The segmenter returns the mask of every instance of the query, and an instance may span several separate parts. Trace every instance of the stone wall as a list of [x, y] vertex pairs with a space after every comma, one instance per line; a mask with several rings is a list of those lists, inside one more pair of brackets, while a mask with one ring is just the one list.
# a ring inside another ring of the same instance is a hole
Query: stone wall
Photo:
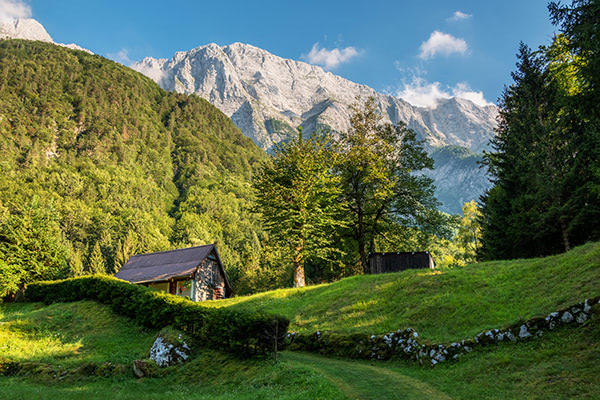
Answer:
[[435, 365], [439, 363], [455, 360], [464, 354], [472, 351], [475, 347], [504, 342], [517, 342], [543, 336], [546, 332], [551, 331], [558, 327], [568, 325], [582, 325], [592, 318], [600, 318], [600, 297], [596, 297], [552, 313], [545, 317], [535, 317], [523, 323], [515, 324], [506, 328], [488, 330], [481, 332], [474, 337], [447, 344], [424, 344], [416, 330], [409, 328], [388, 333], [383, 335], [343, 334], [332, 332], [323, 332], [317, 331], [312, 334], [300, 334], [296, 332], [287, 333], [290, 341], [290, 350], [309, 351], [355, 358], [385, 360], [393, 357], [413, 360], [423, 365]]
[[196, 274], [193, 282], [194, 288], [191, 300], [196, 301], [203, 301], [224, 298], [225, 294], [225, 283], [224, 278], [216, 260], [206, 258], [201, 264]]

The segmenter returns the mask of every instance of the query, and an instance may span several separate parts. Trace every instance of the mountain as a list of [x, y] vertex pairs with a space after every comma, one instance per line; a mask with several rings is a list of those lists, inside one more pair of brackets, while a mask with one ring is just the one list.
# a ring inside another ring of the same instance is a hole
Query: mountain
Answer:
[[263, 148], [268, 149], [278, 142], [294, 134], [297, 126], [303, 126], [306, 131], [326, 127], [338, 131], [346, 130], [350, 127], [348, 105], [356, 101], [356, 97], [374, 97], [382, 114], [389, 121], [395, 123], [403, 120], [434, 148], [449, 145], [459, 145], [477, 152], [485, 148], [493, 133], [497, 111], [495, 106], [480, 107], [467, 100], [455, 98], [441, 100], [435, 109], [416, 107], [397, 97], [379, 93], [367, 86], [355, 83], [325, 71], [320, 67], [288, 59], [280, 58], [254, 46], [238, 43], [223, 47], [211, 44], [175, 54], [172, 60], [148, 58], [132, 65], [132, 68], [148, 76], [166, 90], [196, 94], [208, 100], [228, 115], [241, 130]]
[[[243, 133], [264, 149], [269, 150], [277, 143], [293, 137], [298, 126], [302, 126], [305, 132], [323, 129], [342, 131], [350, 128], [350, 115], [348, 107], [359, 96], [364, 99], [372, 95], [385, 120], [395, 123], [403, 121], [423, 139], [429, 152], [448, 146], [460, 146], [478, 154], [487, 148], [489, 140], [493, 137], [497, 110], [495, 106], [480, 107], [468, 100], [459, 98], [441, 99], [435, 108], [416, 107], [397, 97], [380, 93], [369, 87], [352, 82], [313, 65], [279, 57], [254, 46], [238, 43], [227, 46], [210, 44], [185, 52], [177, 52], [171, 60], [147, 57], [131, 67], [151, 78], [165, 90], [197, 95], [206, 99], [230, 117]], [[446, 211], [459, 212], [462, 205], [457, 199], [477, 199], [489, 183], [482, 171], [470, 164], [453, 163], [454, 167], [467, 168], [454, 174], [453, 187], [436, 192]], [[430, 173], [438, 187], [448, 186], [444, 181], [449, 166], [438, 164], [435, 171]], [[451, 196], [443, 194], [449, 191]]]
[[41, 41], [55, 44], [72, 49], [81, 50], [93, 54], [90, 50], [85, 49], [73, 43], [69, 44], [55, 43], [51, 36], [47, 32], [43, 26], [39, 22], [34, 19], [16, 19], [11, 21], [4, 21], [0, 22], [0, 39], [23, 39], [37, 41]]
[[0, 222], [0, 285], [35, 264], [47, 269], [50, 265], [62, 267], [55, 277], [78, 274], [104, 264], [108, 272], [114, 272], [133, 254], [218, 242], [219, 251], [231, 280], [235, 281], [241, 270], [243, 261], [252, 256], [250, 245], [264, 237], [257, 216], [249, 211], [252, 201], [251, 178], [258, 164], [266, 159], [266, 154], [239, 131], [227, 116], [205, 100], [195, 96], [166, 92], [150, 79], [126, 67], [101, 57], [39, 41], [21, 40], [0, 40]]

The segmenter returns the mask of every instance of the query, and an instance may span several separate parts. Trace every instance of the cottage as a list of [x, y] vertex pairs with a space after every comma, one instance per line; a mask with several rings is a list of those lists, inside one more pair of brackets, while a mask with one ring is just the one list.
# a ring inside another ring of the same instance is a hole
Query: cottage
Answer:
[[132, 256], [122, 268], [114, 276], [123, 280], [168, 292], [175, 295], [187, 297], [194, 301], [221, 299], [231, 296], [232, 292], [215, 244], [166, 251], [136, 255]]
[[426, 268], [433, 269], [435, 268], [435, 263], [430, 253], [428, 252], [398, 252], [396, 253], [373, 253], [369, 254], [369, 265], [371, 274], [376, 274], [403, 271], [407, 269], [422, 269]]

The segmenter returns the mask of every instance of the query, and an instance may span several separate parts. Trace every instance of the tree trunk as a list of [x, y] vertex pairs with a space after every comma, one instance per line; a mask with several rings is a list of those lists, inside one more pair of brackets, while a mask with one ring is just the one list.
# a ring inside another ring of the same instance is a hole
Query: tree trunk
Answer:
[[302, 255], [303, 245], [299, 245], [296, 249], [296, 253], [295, 253], [293, 261], [294, 273], [294, 281], [293, 286], [296, 288], [305, 286], [304, 261]]
[[302, 263], [296, 260], [294, 260], [294, 281], [293, 286], [296, 288], [305, 286], [305, 280], [304, 267]]
[[362, 269], [364, 274], [370, 274], [368, 263], [366, 251], [365, 246], [366, 248], [365, 237], [365, 231], [363, 217], [362, 209], [359, 205], [358, 210], [358, 230], [357, 239], [358, 247]]
[[569, 251], [570, 249], [570, 242], [568, 237], [567, 226], [564, 217], [560, 217], [560, 221], [561, 229], [565, 251]]

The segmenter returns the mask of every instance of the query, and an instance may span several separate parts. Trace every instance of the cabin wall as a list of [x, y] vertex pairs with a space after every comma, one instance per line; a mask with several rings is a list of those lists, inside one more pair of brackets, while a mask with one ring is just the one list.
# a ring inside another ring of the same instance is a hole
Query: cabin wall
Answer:
[[225, 281], [218, 265], [218, 261], [207, 257], [201, 264], [196, 273], [195, 278], [193, 283], [194, 287], [192, 291], [192, 301], [201, 301], [225, 298]]

